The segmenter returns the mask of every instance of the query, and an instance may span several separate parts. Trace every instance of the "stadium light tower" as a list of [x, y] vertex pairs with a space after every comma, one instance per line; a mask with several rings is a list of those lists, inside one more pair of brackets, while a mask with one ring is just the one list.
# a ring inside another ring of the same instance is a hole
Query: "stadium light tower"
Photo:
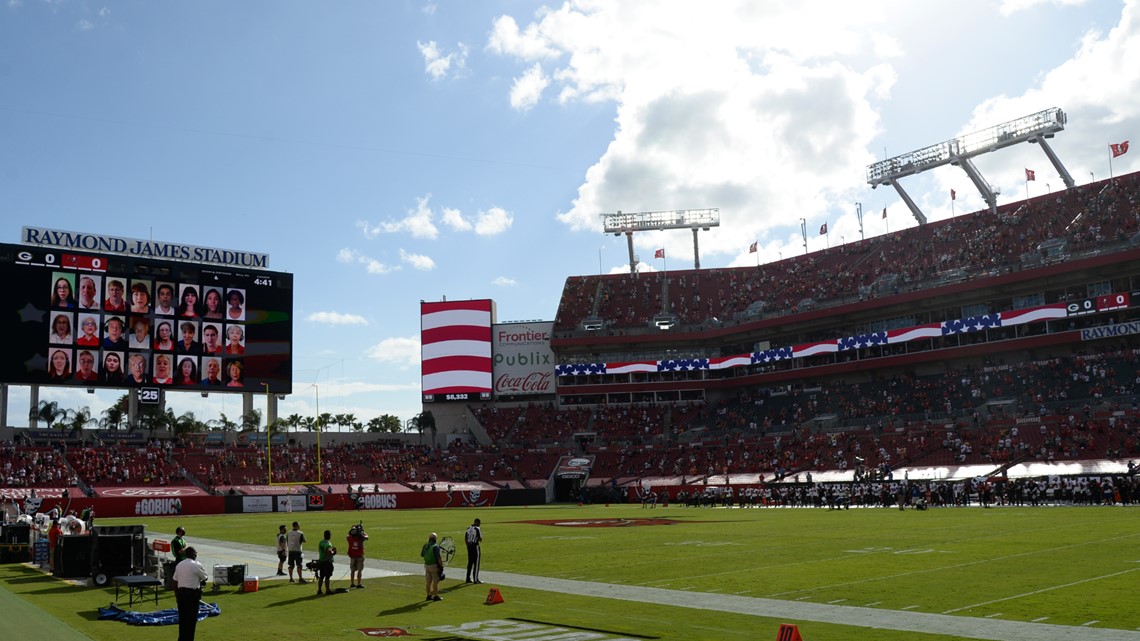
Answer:
[[631, 274], [636, 273], [636, 259], [633, 248], [633, 232], [672, 229], [692, 228], [694, 247], [694, 269], [700, 269], [699, 256], [698, 231], [702, 230], [707, 231], [712, 227], [719, 227], [719, 208], [710, 209], [695, 209], [653, 212], [627, 213], [622, 212], [601, 214], [603, 221], [603, 232], [617, 236], [626, 235], [630, 262]]
[[898, 179], [945, 165], [958, 165], [964, 170], [992, 211], [996, 213], [998, 192], [986, 182], [971, 160], [975, 156], [1025, 142], [1039, 144], [1068, 188], [1076, 186], [1074, 181], [1046, 140], [1064, 129], [1067, 119], [1065, 114], [1060, 108], [1052, 108], [973, 133], [871, 164], [867, 169], [867, 181], [873, 189], [880, 185], [892, 185], [920, 224], [926, 224], [926, 217], [901, 186]]

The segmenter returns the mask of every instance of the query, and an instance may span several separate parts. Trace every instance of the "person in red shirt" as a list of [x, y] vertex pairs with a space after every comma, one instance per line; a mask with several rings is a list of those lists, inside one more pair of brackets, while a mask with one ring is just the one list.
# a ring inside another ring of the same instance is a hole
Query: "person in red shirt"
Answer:
[[350, 588], [364, 588], [362, 581], [362, 576], [364, 565], [364, 545], [369, 537], [365, 532], [362, 524], [356, 524], [350, 529], [347, 536], [349, 562], [350, 576]]
[[63, 535], [57, 519], [53, 519], [48, 533], [49, 549], [49, 569], [54, 575], [54, 564], [58, 542], [60, 537]]

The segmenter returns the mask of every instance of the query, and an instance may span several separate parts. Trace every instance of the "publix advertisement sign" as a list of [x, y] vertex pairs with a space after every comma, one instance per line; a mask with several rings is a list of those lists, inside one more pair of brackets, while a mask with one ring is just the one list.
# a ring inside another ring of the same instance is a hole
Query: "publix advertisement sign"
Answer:
[[552, 322], [525, 322], [497, 324], [493, 326], [493, 359], [494, 393], [496, 397], [507, 395], [532, 395], [553, 393], [555, 361], [550, 345], [553, 326]]

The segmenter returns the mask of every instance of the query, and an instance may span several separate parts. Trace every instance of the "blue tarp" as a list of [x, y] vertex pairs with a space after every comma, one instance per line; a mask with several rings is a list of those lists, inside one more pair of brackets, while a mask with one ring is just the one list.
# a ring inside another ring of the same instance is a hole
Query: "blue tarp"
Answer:
[[[124, 610], [112, 604], [104, 608], [99, 608], [99, 619], [121, 621], [133, 625], [169, 625], [178, 623], [178, 612], [176, 608], [165, 609], [152, 612], [137, 612]], [[217, 603], [208, 604], [200, 601], [198, 615], [199, 621], [211, 616], [216, 616], [220, 614], [220, 608]]]

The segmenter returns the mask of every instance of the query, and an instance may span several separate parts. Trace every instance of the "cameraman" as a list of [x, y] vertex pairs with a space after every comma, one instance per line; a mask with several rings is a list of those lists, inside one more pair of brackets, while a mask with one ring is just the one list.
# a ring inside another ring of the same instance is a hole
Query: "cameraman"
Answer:
[[325, 594], [331, 594], [330, 582], [333, 571], [333, 558], [337, 552], [336, 548], [331, 544], [331, 530], [324, 530], [324, 539], [318, 543], [318, 570], [317, 581], [318, 589], [317, 594], [322, 595], [322, 582]]
[[350, 568], [350, 588], [364, 588], [362, 581], [362, 577], [364, 565], [364, 544], [369, 538], [365, 532], [362, 523], [352, 526], [347, 535], [348, 552]]

